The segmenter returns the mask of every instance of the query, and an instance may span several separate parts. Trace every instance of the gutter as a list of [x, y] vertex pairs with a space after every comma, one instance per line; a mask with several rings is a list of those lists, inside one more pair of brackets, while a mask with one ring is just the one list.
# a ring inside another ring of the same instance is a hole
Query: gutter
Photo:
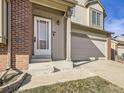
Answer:
[[116, 34], [113, 32], [107, 31], [100, 29], [95, 28], [88, 26], [83, 25], [78, 23], [72, 22], [72, 27], [81, 28], [79, 29], [86, 30], [92, 32], [100, 33], [105, 34]]
[[77, 1], [73, 0], [62, 0], [68, 2], [75, 5], [77, 4]]

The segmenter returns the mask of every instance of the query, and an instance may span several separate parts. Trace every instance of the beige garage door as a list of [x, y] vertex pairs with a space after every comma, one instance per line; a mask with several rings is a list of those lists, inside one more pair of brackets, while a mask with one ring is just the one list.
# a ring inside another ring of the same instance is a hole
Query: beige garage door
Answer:
[[89, 38], [90, 37], [86, 34], [80, 33], [72, 33], [72, 60], [75, 61], [90, 60], [91, 58], [95, 58], [96, 60], [99, 59], [105, 59], [106, 55], [106, 47], [107, 49], [106, 45], [106, 41], [105, 40], [101, 40]]

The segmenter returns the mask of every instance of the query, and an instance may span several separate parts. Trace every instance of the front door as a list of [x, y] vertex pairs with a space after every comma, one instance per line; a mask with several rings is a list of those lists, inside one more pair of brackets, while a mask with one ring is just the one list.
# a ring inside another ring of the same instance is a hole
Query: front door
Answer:
[[44, 18], [40, 17], [36, 17], [35, 15], [34, 20], [34, 55], [51, 55], [51, 20], [49, 19]]

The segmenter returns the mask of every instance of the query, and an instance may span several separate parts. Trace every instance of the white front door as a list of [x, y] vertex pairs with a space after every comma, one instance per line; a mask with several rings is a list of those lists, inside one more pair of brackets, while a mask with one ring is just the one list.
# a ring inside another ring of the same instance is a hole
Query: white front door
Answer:
[[35, 15], [34, 20], [34, 39], [35, 37], [34, 44], [34, 55], [51, 55], [51, 20], [49, 19], [44, 18], [40, 17], [36, 17]]

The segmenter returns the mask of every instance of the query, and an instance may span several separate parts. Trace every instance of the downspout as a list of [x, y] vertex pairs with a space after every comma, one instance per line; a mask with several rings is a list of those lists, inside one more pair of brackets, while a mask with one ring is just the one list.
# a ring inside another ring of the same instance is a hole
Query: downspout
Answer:
[[11, 66], [11, 1], [9, 0], [7, 0], [7, 4], [8, 8], [7, 6], [8, 11], [7, 9], [8, 15], [8, 67], [10, 70]]

